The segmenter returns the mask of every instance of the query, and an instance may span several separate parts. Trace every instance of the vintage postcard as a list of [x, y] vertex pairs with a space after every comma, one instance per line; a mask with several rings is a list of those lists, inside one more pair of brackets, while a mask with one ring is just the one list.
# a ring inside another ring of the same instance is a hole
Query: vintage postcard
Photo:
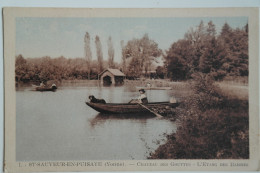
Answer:
[[3, 8], [4, 21], [5, 129], [4, 172], [116, 171], [199, 171], [203, 170], [242, 171], [259, 170], [259, 42], [259, 8], [144, 9], [91, 9], [49, 8]]

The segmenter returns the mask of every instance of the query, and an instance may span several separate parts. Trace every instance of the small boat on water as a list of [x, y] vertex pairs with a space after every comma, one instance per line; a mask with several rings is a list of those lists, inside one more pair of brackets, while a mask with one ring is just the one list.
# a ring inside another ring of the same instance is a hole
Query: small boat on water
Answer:
[[58, 87], [36, 87], [36, 91], [55, 91], [57, 88]]
[[[108, 103], [104, 104], [98, 103], [86, 102], [86, 104], [95, 110], [101, 113], [125, 114], [134, 113], [151, 113], [151, 111], [150, 111], [142, 106], [142, 105], [135, 103]], [[178, 106], [179, 104], [179, 103], [161, 102], [150, 102], [152, 103], [145, 104], [145, 107], [149, 108], [150, 110], [156, 108], [167, 108], [171, 107], [174, 108]]]
[[53, 85], [49, 87], [45, 86], [36, 86], [34, 85], [36, 91], [56, 91], [57, 87], [54, 83]]
[[173, 88], [169, 87], [141, 87], [137, 86], [136, 88], [138, 89], [151, 90], [170, 90]]

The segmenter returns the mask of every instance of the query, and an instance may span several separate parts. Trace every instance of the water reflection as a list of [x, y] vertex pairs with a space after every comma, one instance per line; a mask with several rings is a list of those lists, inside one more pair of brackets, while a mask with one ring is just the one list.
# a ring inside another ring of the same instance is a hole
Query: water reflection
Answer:
[[92, 128], [93, 127], [98, 126], [102, 124], [106, 121], [108, 120], [111, 121], [128, 120], [133, 121], [137, 121], [141, 123], [146, 123], [147, 119], [155, 118], [155, 116], [154, 115], [150, 113], [144, 114], [107, 114], [99, 113], [93, 118], [88, 120]]

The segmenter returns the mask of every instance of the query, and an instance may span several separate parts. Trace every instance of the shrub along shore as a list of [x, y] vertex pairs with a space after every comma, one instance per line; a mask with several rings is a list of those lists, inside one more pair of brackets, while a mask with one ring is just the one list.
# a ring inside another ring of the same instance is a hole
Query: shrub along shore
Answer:
[[241, 97], [237, 97], [226, 92], [213, 82], [213, 80], [207, 75], [199, 73], [193, 76], [194, 80], [190, 82], [190, 87], [193, 93], [185, 98], [178, 108], [170, 110], [156, 110], [170, 120], [175, 120], [179, 125], [177, 131], [167, 136], [167, 140], [165, 144], [159, 146], [154, 152], [150, 153], [149, 159], [245, 159], [249, 158], [249, 131], [248, 98]]

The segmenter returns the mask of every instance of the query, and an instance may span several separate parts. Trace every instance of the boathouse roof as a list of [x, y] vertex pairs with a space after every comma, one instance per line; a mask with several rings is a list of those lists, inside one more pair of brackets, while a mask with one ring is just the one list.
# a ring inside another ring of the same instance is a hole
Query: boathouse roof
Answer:
[[115, 76], [124, 76], [126, 75], [119, 70], [120, 69], [115, 69], [107, 68], [107, 69], [100, 73], [99, 76], [100, 76], [107, 71], [108, 71]]

